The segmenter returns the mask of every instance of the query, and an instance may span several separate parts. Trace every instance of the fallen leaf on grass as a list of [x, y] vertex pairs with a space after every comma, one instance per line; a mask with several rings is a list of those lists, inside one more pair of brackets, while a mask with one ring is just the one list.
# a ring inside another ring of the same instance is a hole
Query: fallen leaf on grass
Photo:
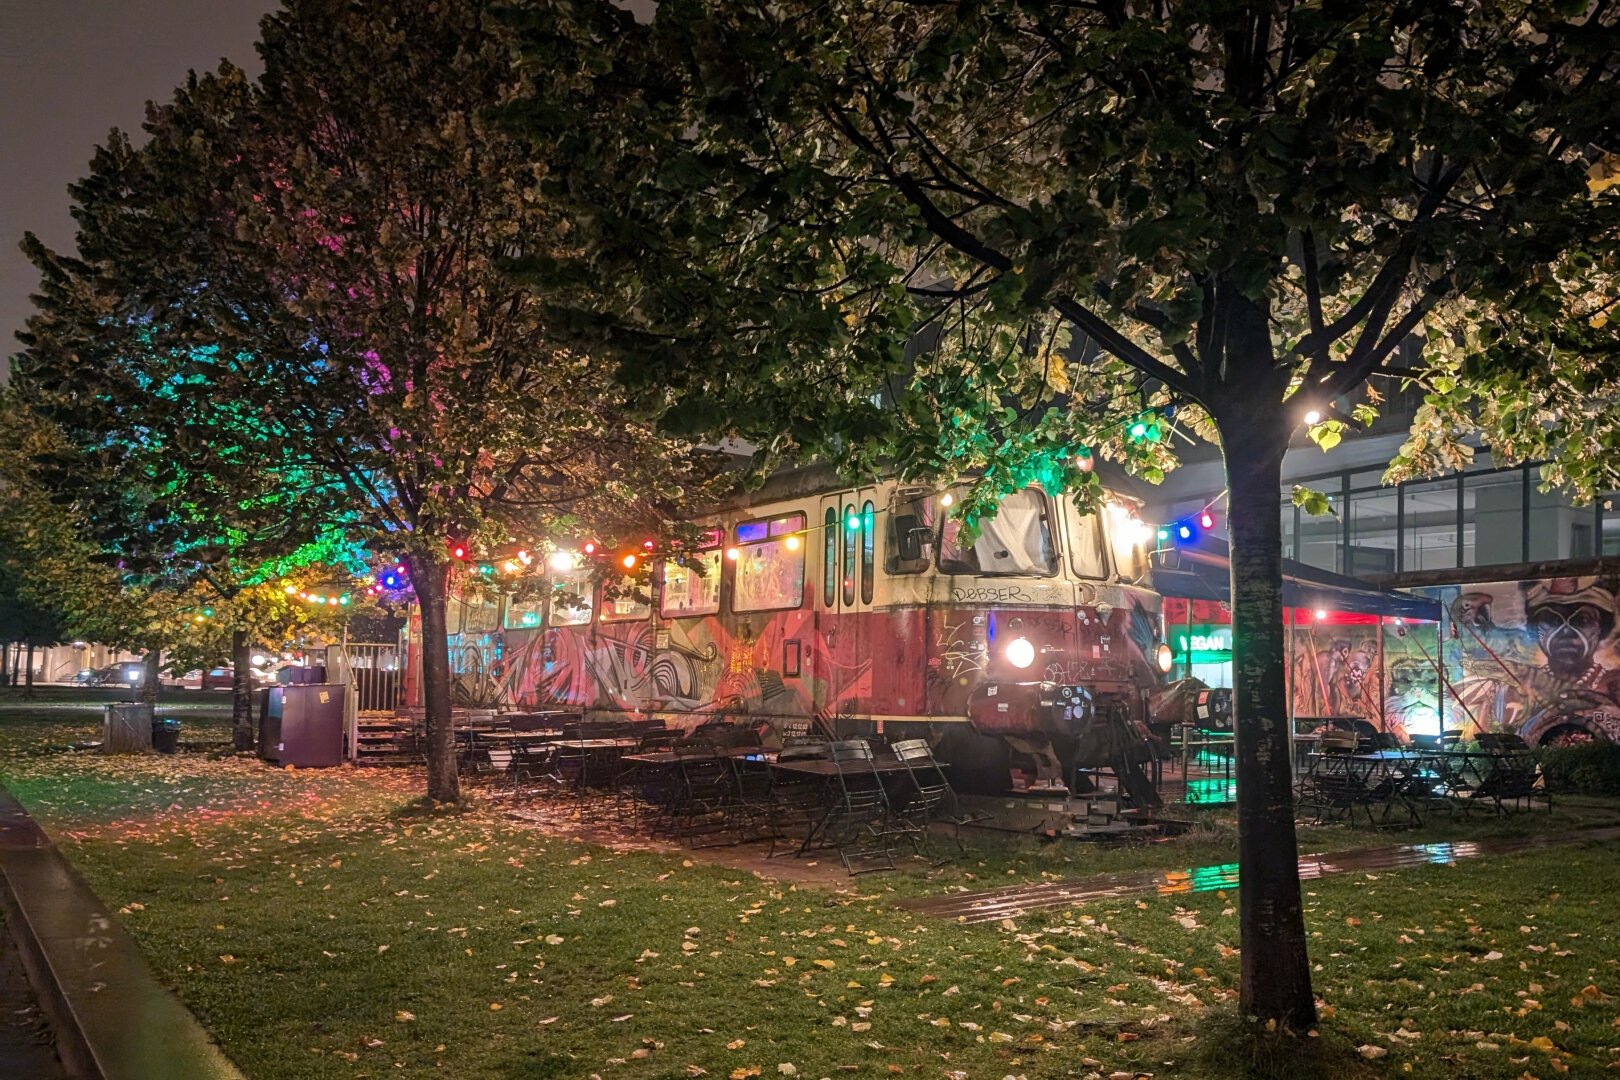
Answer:
[[1359, 1053], [1363, 1058], [1370, 1060], [1380, 1059], [1386, 1056], [1388, 1052], [1386, 1048], [1368, 1044], [1364, 1044], [1357, 1048]]

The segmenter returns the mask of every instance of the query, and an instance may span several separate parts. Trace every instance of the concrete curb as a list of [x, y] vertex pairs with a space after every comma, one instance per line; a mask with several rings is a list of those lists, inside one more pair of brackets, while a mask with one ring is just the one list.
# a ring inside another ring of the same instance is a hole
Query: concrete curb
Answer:
[[156, 979], [133, 941], [10, 792], [0, 786], [0, 902], [5, 906], [7, 927], [16, 939], [27, 973], [56, 1035], [58, 1055], [69, 1075], [90, 1080], [241, 1080], [242, 1076], [192, 1014]]

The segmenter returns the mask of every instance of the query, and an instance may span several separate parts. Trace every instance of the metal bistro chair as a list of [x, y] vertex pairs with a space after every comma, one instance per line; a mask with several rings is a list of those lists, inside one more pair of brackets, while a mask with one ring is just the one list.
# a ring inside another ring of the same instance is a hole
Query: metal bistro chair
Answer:
[[1363, 804], [1362, 785], [1358, 783], [1358, 773], [1348, 758], [1356, 752], [1359, 741], [1356, 731], [1339, 728], [1324, 727], [1319, 734], [1318, 752], [1313, 757], [1303, 782], [1299, 800], [1299, 810], [1314, 810], [1314, 821], [1319, 824], [1347, 813], [1353, 821], [1355, 806]]
[[771, 813], [775, 782], [770, 764], [758, 756], [751, 757], [736, 753], [725, 755], [724, 760], [731, 773], [732, 797], [726, 808], [730, 826], [739, 840], [768, 838], [772, 834]]
[[891, 821], [888, 800], [880, 778], [875, 770], [873, 750], [865, 739], [835, 741], [829, 745], [829, 755], [834, 765], [836, 784], [822, 835], [838, 849], [847, 871], [852, 875], [879, 869], [894, 869], [893, 844], [900, 834]]
[[[927, 784], [918, 782], [918, 776], [933, 778], [931, 782], [943, 787], [944, 796], [938, 807], [935, 818], [953, 826], [953, 838], [959, 852], [967, 851], [962, 839], [962, 828], [992, 820], [994, 815], [988, 811], [963, 807], [959, 794], [950, 783], [943, 766], [934, 755], [931, 746], [924, 740], [906, 740], [893, 745], [896, 754], [905, 764], [918, 790], [923, 790]], [[901, 747], [920, 742], [921, 750], [913, 749], [901, 754]]]
[[497, 783], [503, 780], [510, 782], [513, 795], [517, 790], [517, 778], [512, 766], [514, 755], [513, 748], [506, 746], [491, 746], [484, 752], [489, 774], [497, 778]]
[[1504, 815], [1523, 804], [1526, 809], [1534, 809], [1535, 801], [1544, 800], [1550, 813], [1552, 806], [1552, 795], [1545, 785], [1534, 753], [1519, 735], [1512, 733], [1482, 733], [1477, 737], [1485, 762], [1480, 781], [1473, 793], [1475, 799], [1489, 799], [1497, 815]]
[[552, 745], [543, 743], [534, 744], [519, 742], [512, 747], [510, 769], [512, 773], [515, 792], [523, 779], [538, 780], [548, 783], [560, 789], [564, 782], [557, 766], [558, 748]]
[[[722, 845], [733, 823], [728, 811], [734, 795], [733, 778], [729, 762], [712, 751], [706, 755], [694, 754], [681, 760], [678, 764], [680, 783], [671, 817], [674, 834], [694, 847]], [[712, 843], [699, 844], [701, 838], [708, 838]]]
[[[784, 839], [795, 839], [807, 846], [829, 811], [827, 778], [780, 768], [774, 770], [767, 816], [770, 846], [766, 858], [775, 857], [777, 841]], [[777, 765], [799, 761], [828, 760], [828, 743], [821, 738], [785, 746], [777, 755]]]
[[[892, 800], [893, 820], [895, 826], [918, 854], [922, 854], [929, 846], [930, 823], [943, 815], [946, 803], [954, 798], [954, 793], [942, 770], [934, 760], [930, 746], [925, 739], [895, 741], [890, 750], [904, 764], [909, 782], [903, 797]], [[960, 848], [959, 827], [957, 841]]]

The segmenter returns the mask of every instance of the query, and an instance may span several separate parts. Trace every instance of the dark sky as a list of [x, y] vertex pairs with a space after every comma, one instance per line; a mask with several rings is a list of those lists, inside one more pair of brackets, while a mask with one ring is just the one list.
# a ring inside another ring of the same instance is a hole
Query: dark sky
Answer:
[[14, 338], [29, 311], [28, 295], [37, 283], [37, 274], [16, 247], [26, 229], [34, 231], [52, 248], [65, 249], [74, 239], [66, 185], [82, 175], [93, 150], [113, 127], [135, 132], [143, 118], [145, 101], [166, 99], [191, 69], [212, 69], [223, 56], [257, 74], [256, 38], [259, 17], [276, 5], [275, 0], [0, 0], [0, 376], [7, 357], [19, 347]]

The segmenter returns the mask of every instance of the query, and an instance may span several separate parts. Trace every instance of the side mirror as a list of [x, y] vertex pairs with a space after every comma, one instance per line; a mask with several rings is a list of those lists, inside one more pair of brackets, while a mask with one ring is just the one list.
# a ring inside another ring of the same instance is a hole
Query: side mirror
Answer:
[[923, 559], [922, 538], [928, 534], [928, 530], [922, 525], [919, 516], [907, 514], [895, 516], [892, 520], [899, 557], [904, 562], [915, 562]]

